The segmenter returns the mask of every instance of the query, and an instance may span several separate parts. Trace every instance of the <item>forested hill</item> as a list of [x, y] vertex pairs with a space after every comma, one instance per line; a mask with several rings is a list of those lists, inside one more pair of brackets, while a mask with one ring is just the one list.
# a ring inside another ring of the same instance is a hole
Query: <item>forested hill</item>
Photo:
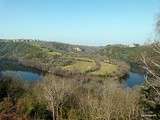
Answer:
[[42, 47], [44, 47], [55, 51], [62, 52], [71, 52], [69, 53], [73, 52], [86, 53], [90, 53], [96, 50], [99, 50], [100, 47], [92, 46], [79, 45], [75, 45], [64, 43], [49, 41], [36, 40], [28, 39], [9, 39], [11, 40], [5, 39], [0, 39], [0, 42], [13, 42], [20, 43], [24, 42], [25, 43], [29, 43], [33, 45], [33, 44], [37, 44], [41, 46]]
[[150, 47], [150, 45], [136, 45], [132, 47], [124, 45], [108, 45], [104, 47], [83, 46], [79, 45], [72, 45], [64, 43], [52, 42], [41, 41], [35, 40], [29, 40], [25, 39], [19, 40], [21, 39], [13, 40], [8, 40], [0, 39], [0, 55], [3, 56], [12, 56], [16, 55], [22, 57], [30, 57], [28, 58], [37, 57], [44, 57], [48, 54], [49, 55], [64, 55], [68, 54], [72, 56], [91, 56], [89, 57], [93, 56], [99, 58], [96, 56], [105, 56], [111, 59], [117, 59], [127, 61], [138, 61], [143, 51], [149, 51]]
[[41, 41], [35, 40], [29, 40], [25, 39], [19, 40], [21, 39], [13, 40], [8, 40], [0, 39], [0, 56], [13, 56], [31, 58], [35, 57], [42, 58], [48, 57], [51, 56], [58, 56], [62, 55], [64, 56], [68, 55], [73, 57], [88, 57], [93, 58], [98, 59], [103, 56], [106, 58], [106, 57], [110, 59], [117, 59], [122, 60], [128, 62], [137, 62], [139, 61], [141, 56], [143, 53], [143, 51], [149, 51], [150, 47], [150, 45], [140, 46], [142, 45], [136, 45], [132, 47], [124, 45], [108, 45], [104, 47], [83, 46], [77, 45], [72, 45], [64, 43], [52, 42]]
[[108, 45], [98, 51], [98, 55], [99, 54], [103, 56], [106, 56], [112, 59], [116, 59], [123, 60], [127, 62], [139, 61], [141, 56], [142, 55], [144, 51], [149, 51], [150, 47], [150, 45], [137, 45], [130, 47], [131, 46], [121, 45]]
[[63, 43], [57, 42], [53, 42], [39, 41], [39, 43], [41, 46], [49, 48], [49, 49], [56, 50], [60, 52], [64, 52], [64, 53], [68, 52], [72, 53], [70, 52], [86, 53], [93, 53], [94, 51], [98, 51], [100, 47], [90, 46], [78, 45], [74, 45]]
[[38, 46], [26, 43], [27, 42], [22, 42], [6, 41], [2, 41], [1, 39], [0, 44], [0, 56], [3, 57], [20, 57], [29, 58], [36, 57], [40, 57], [44, 56], [45, 58], [46, 53], [47, 52], [43, 50]]

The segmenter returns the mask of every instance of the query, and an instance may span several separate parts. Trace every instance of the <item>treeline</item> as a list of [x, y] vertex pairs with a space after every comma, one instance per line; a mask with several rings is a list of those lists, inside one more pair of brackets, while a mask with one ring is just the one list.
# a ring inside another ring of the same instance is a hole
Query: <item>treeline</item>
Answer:
[[74, 120], [81, 120], [108, 119], [108, 120], [115, 119], [119, 120], [120, 119], [135, 119], [139, 120], [140, 116], [139, 101], [139, 90], [125, 90], [120, 84], [113, 81], [100, 81], [98, 80], [90, 81], [83, 79], [78, 78], [70, 79], [62, 78], [51, 75], [46, 75], [43, 80], [36, 84], [29, 84], [22, 81], [14, 80], [10, 78], [3, 78], [0, 82], [1, 82], [0, 87], [0, 103], [1, 107], [0, 108], [0, 120], [15, 120], [19, 119], [30, 120], [34, 119], [35, 120], [39, 119], [50, 120], [59, 120], [63, 119]]

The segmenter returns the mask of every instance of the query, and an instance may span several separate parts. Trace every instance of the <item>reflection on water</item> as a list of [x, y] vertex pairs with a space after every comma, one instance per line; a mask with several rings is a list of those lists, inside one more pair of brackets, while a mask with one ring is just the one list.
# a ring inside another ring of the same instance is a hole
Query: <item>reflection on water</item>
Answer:
[[0, 77], [9, 77], [20, 80], [26, 80], [30, 81], [41, 80], [42, 78], [42, 72], [36, 69], [24, 66], [20, 64], [16, 61], [5, 59], [1, 59], [0, 62]]
[[40, 74], [31, 72], [30, 70], [30, 72], [26, 71], [15, 71], [8, 70], [4, 71], [1, 71], [1, 75], [5, 77], [11, 77], [15, 79], [24, 80], [32, 80], [30, 81], [38, 80], [42, 79], [42, 76]]
[[144, 76], [143, 74], [130, 72], [128, 78], [124, 81], [122, 82], [126, 85], [125, 86], [129, 87], [133, 87], [137, 85], [142, 85], [140, 84], [144, 83], [144, 79], [145, 81]]

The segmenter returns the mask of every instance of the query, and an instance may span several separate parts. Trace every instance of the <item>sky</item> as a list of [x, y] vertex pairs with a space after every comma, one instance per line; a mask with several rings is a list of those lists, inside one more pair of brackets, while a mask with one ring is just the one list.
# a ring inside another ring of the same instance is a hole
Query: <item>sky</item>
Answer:
[[160, 0], [0, 0], [0, 38], [17, 39], [15, 38], [33, 39], [37, 39], [51, 41], [63, 42], [73, 44], [88, 45], [92, 45], [97, 46], [111, 44], [131, 44], [136, 43], [143, 44], [144, 42], [152, 37], [155, 29], [155, 22], [159, 12], [160, 14]]

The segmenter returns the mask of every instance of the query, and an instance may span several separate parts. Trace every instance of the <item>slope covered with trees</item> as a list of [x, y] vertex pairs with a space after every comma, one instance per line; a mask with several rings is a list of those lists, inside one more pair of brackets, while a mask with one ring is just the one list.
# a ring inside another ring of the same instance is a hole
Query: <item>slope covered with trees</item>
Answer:
[[[47, 42], [22, 40], [20, 41], [10, 41], [0, 40], [0, 53], [1, 59], [15, 60], [24, 65], [38, 68], [48, 72], [44, 74], [43, 79], [35, 84], [27, 83], [14, 78], [6, 77], [5, 78], [1, 77], [0, 92], [0, 119], [10, 119], [15, 120], [19, 119], [30, 120], [34, 119], [55, 120], [63, 119], [76, 120], [83, 119], [81, 120], [106, 119], [110, 120], [117, 119], [138, 120], [144, 118], [144, 113], [153, 110], [157, 112], [158, 105], [156, 102], [156, 107], [153, 108], [141, 109], [148, 104], [149, 100], [145, 101], [144, 98], [149, 98], [148, 95], [151, 96], [151, 87], [145, 86], [141, 93], [141, 88], [137, 87], [132, 89], [125, 88], [119, 81], [121, 77], [127, 73], [130, 69], [126, 62], [130, 63], [134, 62], [138, 64], [140, 60], [140, 55], [146, 51], [146, 48], [151, 46], [139, 46], [131, 47], [118, 45], [112, 46], [107, 46], [104, 48], [84, 48], [84, 51], [79, 50], [83, 48], [79, 45], [79, 49], [73, 45], [57, 44]], [[156, 54], [151, 51], [147, 54], [154, 56], [155, 59]], [[153, 96], [156, 101], [157, 103], [157, 97]], [[145, 95], [141, 99], [140, 95]], [[157, 116], [153, 118], [158, 118]]]

